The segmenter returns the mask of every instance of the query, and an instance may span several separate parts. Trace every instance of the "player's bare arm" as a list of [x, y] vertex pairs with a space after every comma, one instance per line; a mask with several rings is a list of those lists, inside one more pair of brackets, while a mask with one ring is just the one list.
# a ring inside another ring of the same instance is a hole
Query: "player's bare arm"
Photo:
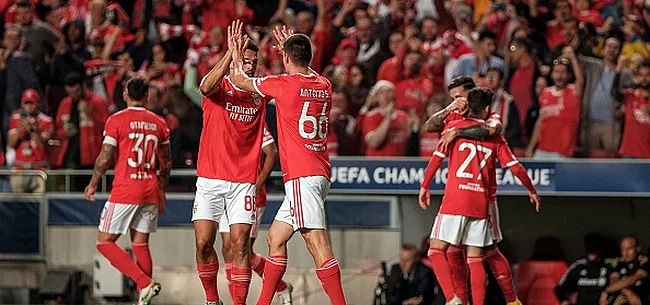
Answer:
[[103, 144], [100, 152], [97, 158], [94, 166], [93, 173], [91, 180], [89, 184], [85, 190], [85, 199], [89, 201], [93, 202], [96, 200], [92, 196], [96, 193], [97, 186], [102, 178], [110, 167], [115, 150], [115, 146], [108, 144]]
[[565, 47], [562, 52], [563, 56], [570, 60], [572, 67], [573, 72], [575, 79], [574, 87], [575, 89], [575, 95], [582, 96], [585, 81], [584, 77], [584, 73], [581, 67], [579, 60], [578, 60], [574, 50], [572, 47]]
[[262, 149], [265, 155], [265, 157], [260, 174], [258, 175], [256, 183], [256, 194], [259, 194], [264, 183], [271, 173], [278, 159], [278, 151], [274, 142], [263, 147]]
[[423, 129], [427, 132], [439, 132], [443, 130], [445, 125], [444, 120], [454, 111], [461, 111], [467, 109], [467, 100], [465, 99], [459, 98], [443, 109], [439, 111], [433, 115], [427, 120], [423, 126]]
[[249, 39], [246, 35], [242, 35], [241, 29], [235, 29], [228, 38], [228, 46], [229, 50], [232, 50], [231, 55], [232, 66], [230, 78], [234, 85], [246, 91], [254, 93], [256, 92], [253, 82], [257, 79], [249, 77], [244, 71], [243, 66], [243, 54]]
[[[224, 55], [210, 71], [202, 80], [200, 84], [199, 88], [201, 92], [204, 96], [208, 96], [214, 93], [222, 79], [228, 72], [230, 68], [232, 57], [232, 50], [233, 49], [229, 48]], [[232, 22], [231, 26], [229, 26], [227, 30], [228, 40], [235, 32], [240, 33], [243, 26], [242, 22], [238, 20]]]
[[171, 170], [171, 147], [170, 143], [161, 145], [161, 156], [159, 160], [160, 164], [158, 180], [159, 189], [164, 192], [167, 185]]

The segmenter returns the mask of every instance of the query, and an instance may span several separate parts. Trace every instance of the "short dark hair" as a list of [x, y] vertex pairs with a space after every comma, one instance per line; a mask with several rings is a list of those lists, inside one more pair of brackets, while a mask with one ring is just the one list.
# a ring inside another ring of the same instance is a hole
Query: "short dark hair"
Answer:
[[478, 41], [482, 41], [486, 39], [489, 39], [496, 40], [497, 38], [496, 34], [492, 32], [488, 31], [484, 31], [479, 34], [479, 36]]
[[16, 6], [18, 8], [25, 8], [32, 9], [34, 8], [30, 1], [17, 1]]
[[258, 51], [259, 53], [259, 46], [252, 41], [249, 40], [246, 46], [247, 51], [248, 50], [251, 50], [257, 53]]
[[67, 74], [66, 74], [63, 80], [64, 85], [71, 86], [82, 84], [83, 84], [84, 80], [84, 76], [77, 72], [71, 72]]
[[407, 243], [405, 243], [401, 245], [401, 250], [404, 251], [411, 251], [415, 253], [417, 253], [417, 247], [415, 245]]
[[303, 34], [294, 34], [287, 39], [284, 44], [284, 51], [295, 65], [302, 67], [308, 67], [311, 61], [312, 55], [311, 43], [309, 37]]
[[491, 67], [486, 71], [489, 72], [496, 72], [498, 73], [500, 78], [503, 79], [504, 75], [504, 71], [503, 73], [502, 69], [495, 67]]
[[476, 87], [475, 83], [471, 77], [463, 76], [460, 76], [453, 78], [448, 85], [447, 88], [449, 90], [462, 86], [464, 90], [468, 91]]
[[471, 114], [480, 114], [483, 109], [492, 103], [494, 96], [494, 92], [488, 88], [476, 87], [478, 88], [471, 89], [468, 94], [468, 101], [469, 109]]
[[422, 20], [418, 25], [418, 26], [421, 31], [423, 24], [427, 21], [432, 21], [436, 24], [439, 24], [438, 19], [437, 19], [432, 16], [425, 16]]
[[129, 80], [126, 85], [127, 90], [129, 98], [135, 101], [143, 101], [147, 98], [149, 89], [149, 82], [145, 79], [140, 77], [136, 77]]
[[585, 250], [588, 254], [595, 254], [602, 255], [602, 253], [604, 249], [604, 239], [602, 235], [598, 233], [588, 233], [588, 234], [584, 236], [584, 240]]

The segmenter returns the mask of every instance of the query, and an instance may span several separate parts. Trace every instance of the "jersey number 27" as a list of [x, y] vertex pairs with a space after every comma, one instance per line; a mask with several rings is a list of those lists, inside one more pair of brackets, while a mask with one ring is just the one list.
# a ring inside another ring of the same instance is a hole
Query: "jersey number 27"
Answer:
[[472, 159], [476, 158], [477, 150], [484, 153], [483, 158], [479, 165], [479, 173], [477, 179], [480, 180], [482, 179], [481, 172], [487, 163], [488, 160], [492, 154], [494, 150], [488, 148], [481, 145], [475, 145], [471, 143], [464, 142], [459, 145], [458, 150], [461, 151], [469, 150], [469, 153], [465, 159], [456, 172], [456, 176], [459, 178], [473, 179], [474, 174], [470, 172], [465, 172], [470, 163]]

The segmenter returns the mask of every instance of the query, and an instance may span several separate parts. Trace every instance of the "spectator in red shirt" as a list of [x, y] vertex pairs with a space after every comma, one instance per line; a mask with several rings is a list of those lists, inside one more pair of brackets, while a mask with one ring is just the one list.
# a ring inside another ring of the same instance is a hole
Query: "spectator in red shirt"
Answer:
[[[526, 152], [526, 156], [544, 159], [561, 159], [573, 157], [576, 149], [580, 117], [581, 100], [584, 83], [583, 71], [572, 48], [567, 46], [563, 51], [564, 57], [555, 60], [551, 75], [555, 85], [544, 90], [539, 100], [540, 107], [539, 116]], [[568, 84], [571, 68], [575, 77], [575, 84]]]
[[[423, 128], [420, 133], [420, 142], [419, 140], [420, 153], [419, 155], [423, 157], [431, 157], [436, 149], [440, 138], [440, 133], [436, 132], [426, 132]], [[430, 99], [429, 103], [426, 109], [426, 116], [424, 121], [435, 114], [444, 108], [445, 101], [449, 97], [445, 94], [439, 94], [434, 96]]]
[[75, 168], [91, 168], [101, 149], [104, 125], [108, 117], [108, 108], [106, 102], [86, 88], [83, 82], [83, 77], [76, 73], [70, 73], [64, 80], [65, 87], [68, 97], [64, 98], [59, 106], [55, 122], [56, 130], [56, 138], [61, 142], [53, 164], [58, 167]]
[[369, 94], [369, 98], [374, 100], [377, 107], [366, 114], [362, 122], [362, 136], [366, 145], [365, 156], [406, 156], [406, 145], [410, 136], [409, 118], [406, 112], [395, 108], [395, 88], [393, 84], [387, 81], [378, 81]]
[[358, 44], [354, 39], [346, 38], [339, 45], [336, 53], [336, 57], [332, 59], [332, 63], [324, 69], [323, 74], [332, 82], [335, 87], [339, 88], [344, 87], [349, 76], [351, 67], [356, 64], [358, 48]]
[[568, 268], [559, 240], [553, 237], [540, 237], [536, 242], [531, 257], [519, 266], [517, 273], [518, 284], [517, 295], [523, 304], [532, 305], [558, 305], [560, 304], [555, 293], [555, 287]]
[[202, 79], [204, 75], [211, 70], [222, 57], [225, 52], [225, 48], [224, 29], [217, 25], [215, 25], [208, 33], [207, 46], [203, 46], [199, 48], [199, 52], [200, 60], [198, 66], [199, 79]]
[[420, 33], [422, 34], [423, 42], [421, 48], [422, 53], [426, 56], [430, 55], [430, 54], [434, 47], [437, 42], [439, 35], [439, 30], [438, 21], [434, 18], [430, 16], [426, 16], [421, 22], [420, 29]]
[[575, 18], [582, 23], [591, 23], [598, 28], [602, 27], [604, 23], [601, 14], [597, 10], [591, 9], [591, 0], [577, 0], [572, 8]]
[[328, 140], [328, 152], [330, 156], [343, 155], [359, 155], [360, 151], [360, 140], [355, 119], [348, 113], [348, 98], [343, 92], [333, 92], [332, 97], [332, 107], [330, 116], [327, 140]]
[[418, 52], [411, 51], [406, 56], [404, 60], [404, 78], [396, 82], [396, 108], [404, 111], [408, 113], [414, 111], [417, 116], [421, 118], [425, 115], [427, 104], [429, 99], [433, 94], [433, 83], [429, 79], [422, 77], [420, 72], [422, 67], [423, 55]]
[[[54, 124], [52, 118], [39, 111], [40, 95], [35, 89], [28, 89], [23, 92], [21, 102], [22, 108], [14, 112], [10, 117], [8, 137], [8, 146], [15, 150], [15, 161], [11, 169], [18, 171], [23, 170], [44, 170], [48, 168], [47, 155], [47, 143], [52, 136], [54, 131]], [[19, 173], [11, 174], [10, 181], [12, 192], [19, 193], [43, 193], [45, 190], [45, 178], [37, 175], [26, 175]]]
[[571, 17], [571, 7], [569, 1], [565, 0], [560, 0], [555, 3], [554, 14], [555, 18], [547, 23], [546, 27], [545, 36], [547, 45], [551, 50], [556, 48], [560, 46], [565, 43], [564, 37], [562, 33], [563, 31], [563, 22]]
[[491, 107], [491, 111], [497, 113], [500, 117], [503, 126], [502, 133], [505, 137], [510, 147], [519, 147], [523, 149], [524, 145], [521, 139], [521, 126], [516, 102], [510, 94], [502, 88], [503, 72], [497, 68], [490, 68], [487, 73], [486, 77], [487, 83], [487, 87], [493, 90], [495, 94]]
[[620, 155], [626, 157], [650, 159], [650, 63], [644, 62], [639, 68], [637, 73], [640, 81], [637, 89], [628, 89], [623, 92], [624, 99], [623, 105], [619, 111], [620, 115], [624, 115], [624, 127], [623, 136], [619, 152]]
[[[392, 55], [396, 56], [400, 47], [403, 43], [405, 38], [403, 33], [401, 32], [393, 32], [389, 37], [388, 46], [389, 44], [389, 49]], [[380, 69], [381, 71], [381, 66]]]
[[536, 78], [539, 74], [536, 62], [531, 52], [532, 44], [530, 40], [523, 38], [516, 38], [511, 43], [509, 48], [510, 54], [510, 72], [506, 81], [505, 87], [512, 96], [519, 114], [520, 126], [527, 126], [528, 115], [537, 98], [534, 88]]

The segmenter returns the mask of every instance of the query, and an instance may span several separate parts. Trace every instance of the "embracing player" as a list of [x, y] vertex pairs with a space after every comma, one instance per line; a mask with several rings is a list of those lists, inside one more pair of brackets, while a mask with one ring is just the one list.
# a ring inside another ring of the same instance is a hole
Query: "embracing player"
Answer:
[[[85, 198], [92, 202], [99, 182], [109, 167], [114, 155], [118, 156], [115, 162], [115, 175], [110, 196], [104, 207], [100, 221], [97, 248], [111, 263], [114, 267], [134, 281], [139, 291], [138, 305], [148, 305], [161, 289], [161, 285], [152, 279], [152, 262], [148, 244], [149, 234], [156, 231], [158, 215], [165, 209], [165, 195], [164, 191], [171, 168], [171, 151], [169, 139], [169, 130], [163, 118], [145, 109], [150, 84], [144, 78], [133, 78], [127, 82], [123, 97], [129, 108], [110, 116], [105, 125], [105, 136], [100, 154], [96, 160], [92, 178], [85, 190]], [[131, 256], [115, 243], [120, 236], [130, 232], [132, 245], [136, 261], [132, 260]]]
[[[266, 262], [266, 258], [252, 251], [252, 248], [257, 236], [259, 222], [264, 212], [267, 201], [267, 195], [266, 188], [264, 183], [272, 171], [277, 161], [278, 154], [274, 139], [266, 126], [264, 128], [264, 135], [262, 145], [262, 149], [264, 156], [258, 176], [256, 184], [256, 198], [255, 203], [256, 223], [253, 224], [250, 235], [251, 241], [251, 269], [262, 278]], [[230, 227], [227, 219], [224, 213], [219, 223], [219, 231], [222, 238], [222, 254], [225, 261], [225, 265], [226, 276], [229, 282], [229, 290], [232, 297], [233, 295], [231, 280], [231, 267], [232, 255], [231, 250]], [[292, 300], [291, 294], [293, 287], [282, 280], [277, 287], [276, 292], [280, 299], [283, 305], [292, 305]]]
[[[256, 187], [262, 151], [263, 131], [266, 108], [269, 98], [245, 91], [236, 86], [226, 74], [231, 64], [233, 49], [229, 48], [225, 55], [201, 81], [200, 90], [202, 94], [203, 122], [197, 165], [197, 187], [192, 216], [196, 241], [196, 259], [199, 276], [206, 295], [206, 305], [220, 304], [217, 286], [217, 276], [219, 265], [214, 245], [219, 221], [223, 214], [229, 225], [232, 263], [231, 276], [233, 300], [235, 305], [245, 305], [251, 278], [250, 232], [252, 225], [256, 222], [255, 209]], [[241, 50], [236, 62], [246, 75], [253, 76], [256, 71], [258, 46], [249, 41]], [[241, 34], [243, 23], [237, 20], [228, 29], [229, 41], [235, 33]]]
[[[508, 305], [521, 305], [516, 295], [509, 263], [500, 251], [497, 244], [503, 239], [499, 221], [499, 212], [496, 197], [496, 184], [491, 191], [492, 199], [489, 204], [488, 212], [490, 220], [490, 225], [495, 243], [486, 250], [485, 257], [504, 295]], [[477, 87], [471, 77], [460, 76], [453, 79], [447, 87], [453, 100], [451, 105], [432, 116], [425, 124], [425, 128], [435, 131], [442, 131], [447, 124], [457, 120], [462, 120], [467, 116], [460, 111], [466, 111], [468, 93], [472, 89]], [[444, 130], [439, 144], [445, 146], [456, 138], [460, 137], [479, 140], [500, 135], [502, 128], [499, 116], [493, 112], [485, 122], [477, 122], [465, 127], [452, 127]], [[446, 254], [453, 276], [454, 290], [462, 302], [467, 303], [468, 295], [467, 285], [468, 279], [468, 274], [465, 253], [465, 249], [451, 244]]]
[[[309, 66], [312, 57], [311, 42], [306, 35], [288, 33], [285, 28], [276, 28], [274, 32], [287, 74], [257, 78], [252, 78], [245, 74], [240, 59], [242, 53], [235, 50], [232, 55], [234, 65], [231, 78], [238, 87], [250, 92], [256, 92], [265, 97], [274, 97], [276, 101], [280, 149], [280, 157], [285, 187], [285, 198], [268, 233], [269, 255], [264, 272], [263, 287], [257, 305], [269, 305], [287, 266], [287, 243], [296, 231], [300, 231], [317, 266], [316, 273], [333, 305], [346, 305], [341, 284], [340, 269], [329, 243], [326, 232], [325, 199], [330, 187], [330, 166], [326, 140], [329, 114], [331, 109], [332, 85], [326, 78], [315, 73]], [[230, 43], [238, 45], [240, 51], [246, 43], [246, 38], [239, 37]]]
[[[493, 195], [492, 189], [496, 190], [496, 159], [504, 167], [509, 167], [515, 175], [529, 191], [531, 200], [539, 210], [539, 198], [532, 183], [525, 170], [509, 149], [504, 137], [500, 135], [486, 140], [478, 140], [459, 138], [453, 141], [448, 148], [450, 158], [449, 165], [449, 176], [441, 206], [432, 230], [429, 254], [434, 270], [449, 304], [466, 304], [457, 293], [452, 278], [452, 272], [445, 253], [450, 245], [463, 246], [467, 248], [467, 262], [470, 272], [470, 284], [472, 291], [472, 304], [483, 304], [485, 296], [485, 284], [486, 276], [483, 264], [483, 249], [494, 244], [493, 232], [490, 228], [488, 208]], [[448, 123], [446, 128], [463, 128], [482, 123], [490, 115], [490, 105], [494, 95], [490, 89], [476, 88], [468, 92], [469, 115], [467, 119], [458, 120]], [[447, 147], [440, 145], [428, 165], [420, 191], [419, 202], [425, 210], [430, 204], [430, 194], [428, 187], [437, 170], [446, 156]]]

